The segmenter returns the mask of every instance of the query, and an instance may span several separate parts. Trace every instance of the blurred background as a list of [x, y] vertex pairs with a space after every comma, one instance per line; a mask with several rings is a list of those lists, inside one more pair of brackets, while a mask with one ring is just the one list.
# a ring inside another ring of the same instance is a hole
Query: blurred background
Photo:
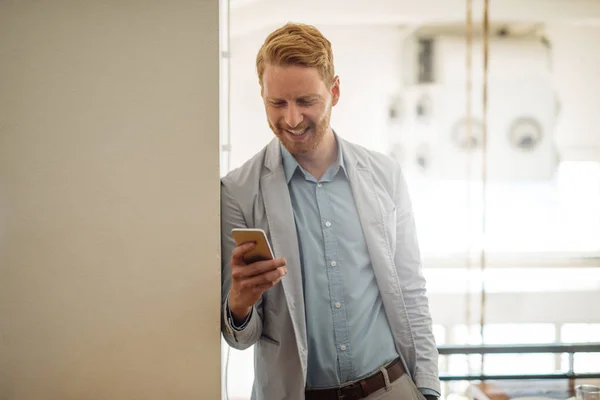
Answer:
[[[332, 43], [336, 72], [341, 77], [341, 102], [333, 109], [332, 126], [341, 137], [392, 156], [404, 167], [414, 207], [437, 342], [440, 348], [458, 345], [535, 345], [536, 354], [441, 355], [439, 372], [448, 377], [472, 376], [580, 374], [584, 377], [600, 373], [600, 354], [589, 349], [570, 356], [563, 352], [543, 352], [536, 346], [600, 342], [600, 128], [597, 121], [600, 110], [600, 0], [496, 0], [492, 4], [475, 0], [421, 0], [321, 1], [221, 0], [221, 175], [243, 163], [270, 141], [273, 135], [267, 125], [255, 69], [255, 56], [268, 33], [289, 21], [316, 25]], [[249, 400], [253, 377], [253, 351], [233, 351], [223, 341], [223, 398]], [[478, 380], [445, 379], [443, 396], [448, 399], [492, 395]], [[557, 380], [511, 382], [532, 394], [559, 392]], [[508, 393], [509, 381], [499, 379], [495, 391]]]

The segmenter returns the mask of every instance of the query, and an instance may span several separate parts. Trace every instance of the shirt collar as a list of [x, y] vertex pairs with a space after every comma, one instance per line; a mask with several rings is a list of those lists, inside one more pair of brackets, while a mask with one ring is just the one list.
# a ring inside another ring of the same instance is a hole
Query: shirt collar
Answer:
[[[299, 164], [293, 155], [280, 143], [281, 151], [286, 182], [289, 183], [293, 176], [295, 172], [299, 169], [305, 176], [308, 174]], [[334, 132], [334, 136], [336, 141], [338, 153], [338, 157], [336, 161], [329, 167], [328, 171], [330, 170], [333, 172], [332, 177], [335, 176], [340, 168], [345, 172], [346, 172], [342, 149], [340, 141]]]

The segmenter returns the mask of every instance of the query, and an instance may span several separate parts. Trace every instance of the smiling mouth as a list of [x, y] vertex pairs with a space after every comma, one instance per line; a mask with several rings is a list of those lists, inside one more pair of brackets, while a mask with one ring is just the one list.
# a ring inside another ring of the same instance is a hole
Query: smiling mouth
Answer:
[[307, 128], [300, 130], [286, 130], [286, 132], [293, 136], [301, 136], [305, 134], [308, 130], [309, 129], [307, 126]]

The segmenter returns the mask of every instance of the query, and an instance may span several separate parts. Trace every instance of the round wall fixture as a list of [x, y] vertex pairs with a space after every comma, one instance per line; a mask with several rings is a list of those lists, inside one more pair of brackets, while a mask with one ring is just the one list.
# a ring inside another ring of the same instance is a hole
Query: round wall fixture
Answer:
[[431, 119], [433, 112], [433, 103], [431, 99], [427, 94], [422, 94], [417, 100], [415, 107], [415, 111], [416, 119], [421, 122], [427, 122]]
[[389, 108], [388, 113], [388, 118], [392, 121], [398, 122], [402, 120], [404, 116], [404, 104], [402, 98], [399, 96], [391, 99]]
[[512, 123], [509, 129], [508, 136], [511, 147], [518, 150], [527, 152], [535, 149], [541, 141], [543, 137], [543, 133], [541, 125], [537, 120], [531, 117], [520, 117]]
[[415, 154], [415, 162], [419, 168], [423, 171], [427, 171], [431, 164], [431, 156], [429, 148], [426, 144], [421, 144], [417, 146]]
[[470, 135], [468, 129], [468, 118], [463, 118], [454, 125], [451, 134], [451, 142], [459, 149], [463, 151], [473, 151], [482, 147], [483, 137], [483, 126], [482, 122], [476, 119], [471, 119], [471, 130]]

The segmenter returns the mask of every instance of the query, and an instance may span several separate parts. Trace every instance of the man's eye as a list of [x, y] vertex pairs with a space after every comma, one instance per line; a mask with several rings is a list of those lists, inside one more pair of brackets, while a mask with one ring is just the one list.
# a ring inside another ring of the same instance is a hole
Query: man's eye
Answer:
[[304, 106], [308, 106], [313, 104], [313, 101], [311, 100], [300, 100], [299, 99], [298, 104]]
[[285, 105], [285, 102], [271, 102], [271, 104], [275, 107], [281, 107]]

